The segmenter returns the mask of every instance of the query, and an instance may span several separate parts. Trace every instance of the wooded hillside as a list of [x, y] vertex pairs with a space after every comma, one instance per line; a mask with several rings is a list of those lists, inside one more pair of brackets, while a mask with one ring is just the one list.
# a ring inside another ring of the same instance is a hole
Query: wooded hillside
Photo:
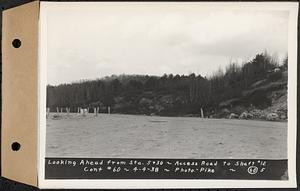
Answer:
[[[287, 80], [287, 57], [281, 64], [266, 53], [262, 53], [256, 55], [252, 60], [240, 65], [236, 63], [232, 63], [223, 71], [220, 69], [208, 77], [193, 74], [187, 75], [182, 75], [166, 74], [162, 76], [134, 75], [114, 75], [100, 79], [88, 81], [81, 81], [69, 84], [63, 84], [55, 86], [47, 85], [47, 106], [52, 112], [56, 111], [56, 107], [69, 107], [72, 112], [77, 112], [78, 107], [86, 108], [99, 107], [102, 112], [105, 112], [107, 107], [111, 107], [111, 113], [141, 114], [152, 115], [175, 116], [195, 116], [200, 115], [200, 108], [203, 108], [205, 116], [216, 117], [227, 117], [232, 113], [239, 115], [246, 110], [252, 109], [264, 110], [273, 106], [275, 101], [286, 94]], [[274, 99], [274, 91], [277, 95]]]

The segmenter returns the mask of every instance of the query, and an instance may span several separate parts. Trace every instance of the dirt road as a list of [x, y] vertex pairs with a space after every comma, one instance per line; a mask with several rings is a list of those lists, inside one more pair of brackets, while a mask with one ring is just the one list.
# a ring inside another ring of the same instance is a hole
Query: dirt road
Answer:
[[47, 118], [46, 157], [71, 157], [124, 158], [165, 158], [226, 159], [232, 158], [243, 159], [254, 159], [258, 158], [263, 159], [287, 159], [287, 122], [276, 122], [245, 120], [213, 119], [205, 119], [190, 117], [168, 117], [109, 114], [101, 114], [97, 116], [90, 114], [84, 117], [76, 114], [71, 114], [68, 118], [65, 113], [60, 119], [52, 119], [51, 114], [49, 120]]

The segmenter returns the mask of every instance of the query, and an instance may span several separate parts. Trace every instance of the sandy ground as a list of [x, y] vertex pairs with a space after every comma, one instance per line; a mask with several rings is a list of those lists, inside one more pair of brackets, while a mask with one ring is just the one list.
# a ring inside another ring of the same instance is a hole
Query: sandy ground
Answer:
[[46, 157], [72, 157], [127, 158], [172, 158], [223, 159], [235, 158], [240, 159], [287, 159], [287, 122], [275, 122], [246, 120], [206, 119], [187, 117], [169, 117], [145, 116], [110, 114], [101, 114], [96, 117], [92, 114], [89, 114], [85, 117], [72, 114], [69, 117], [65, 115], [60, 119], [52, 119], [51, 114], [47, 120], [46, 151]]

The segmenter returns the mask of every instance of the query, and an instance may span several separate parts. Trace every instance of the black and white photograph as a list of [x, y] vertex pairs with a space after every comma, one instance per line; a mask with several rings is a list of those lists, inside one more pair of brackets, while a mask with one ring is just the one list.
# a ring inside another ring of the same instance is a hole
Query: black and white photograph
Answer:
[[[220, 165], [226, 166], [226, 160], [231, 161], [233, 167], [215, 179], [226, 179], [239, 167], [246, 170], [247, 176], [232, 175], [233, 179], [256, 179], [286, 181], [290, 180], [288, 165], [289, 159], [289, 141], [296, 139], [288, 133], [295, 133], [296, 126], [290, 127], [289, 123], [294, 120], [289, 113], [289, 92], [295, 87], [290, 85], [290, 71], [296, 70], [297, 63], [289, 43], [291, 38], [291, 9], [280, 9], [276, 6], [269, 6], [265, 9], [251, 5], [243, 7], [233, 3], [233, 8], [197, 3], [156, 3], [152, 2], [128, 3], [44, 3], [45, 14], [41, 17], [42, 37], [42, 60], [45, 70], [45, 125], [45, 174], [54, 165], [57, 172], [65, 172], [56, 169], [62, 166], [82, 166], [82, 172], [95, 179], [102, 179], [102, 168], [90, 167], [103, 161], [109, 164], [120, 163], [120, 171], [131, 171], [122, 166], [122, 162], [136, 165], [134, 172], [142, 173], [148, 170], [148, 164], [155, 164], [153, 171], [170, 172], [167, 168], [159, 169], [159, 165], [174, 165], [174, 173], [191, 173], [195, 180], [200, 173], [214, 174]], [[145, 169], [138, 169], [139, 165], [146, 165]], [[187, 164], [198, 166], [192, 169]], [[66, 177], [71, 177], [73, 173], [67, 173]], [[62, 175], [52, 179], [63, 179]], [[260, 174], [257, 178], [253, 178], [255, 174]], [[120, 179], [127, 178], [116, 175]], [[191, 178], [184, 174], [185, 179]], [[294, 56], [291, 61], [290, 55]]]

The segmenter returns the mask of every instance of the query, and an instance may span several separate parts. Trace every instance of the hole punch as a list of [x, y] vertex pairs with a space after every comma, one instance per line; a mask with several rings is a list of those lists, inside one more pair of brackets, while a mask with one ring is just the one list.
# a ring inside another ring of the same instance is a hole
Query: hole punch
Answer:
[[11, 148], [13, 151], [17, 151], [20, 150], [21, 146], [20, 143], [16, 142], [14, 142], [13, 144], [12, 142]]
[[17, 39], [14, 39], [12, 42], [13, 47], [15, 48], [19, 48], [21, 45], [21, 40]]

